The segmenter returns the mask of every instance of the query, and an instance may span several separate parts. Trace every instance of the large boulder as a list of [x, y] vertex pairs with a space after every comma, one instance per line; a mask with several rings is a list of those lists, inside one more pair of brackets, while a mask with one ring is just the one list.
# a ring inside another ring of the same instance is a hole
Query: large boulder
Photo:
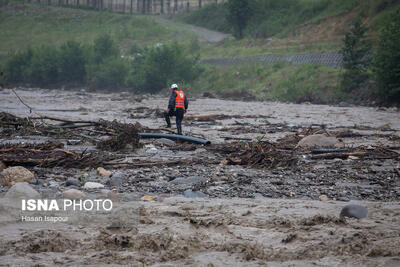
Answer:
[[36, 199], [40, 198], [40, 194], [28, 184], [19, 182], [15, 184], [9, 189], [5, 195], [5, 198], [18, 199]]
[[12, 186], [17, 183], [20, 182], [24, 182], [29, 183], [31, 179], [35, 178], [34, 177], [34, 174], [30, 171], [23, 167], [19, 166], [14, 166], [16, 167], [10, 167], [3, 170], [1, 177], [1, 184], [4, 186]]
[[324, 134], [316, 134], [314, 135], [310, 135], [305, 137], [299, 141], [296, 147], [303, 148], [315, 149], [316, 148], [338, 148], [342, 146], [342, 144], [337, 138], [332, 136], [328, 136]]

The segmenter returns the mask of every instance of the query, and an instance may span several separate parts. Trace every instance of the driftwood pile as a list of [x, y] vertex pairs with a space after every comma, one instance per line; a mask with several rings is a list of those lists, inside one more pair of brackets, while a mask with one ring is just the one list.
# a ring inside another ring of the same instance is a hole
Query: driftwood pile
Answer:
[[56, 166], [80, 168], [100, 166], [103, 161], [108, 159], [104, 153], [99, 154], [89, 153], [84, 153], [78, 154], [64, 149], [64, 144], [59, 142], [50, 142], [42, 144], [4, 144], [0, 146], [0, 160], [9, 166], [17, 165], [21, 166], [57, 167]]
[[324, 129], [308, 127], [300, 130], [294, 134], [288, 135], [278, 140], [274, 143], [260, 140], [235, 142], [212, 146], [211, 149], [226, 156], [228, 164], [235, 165], [244, 165], [252, 167], [272, 168], [281, 167], [296, 167], [299, 157], [304, 156], [313, 160], [338, 159], [366, 160], [383, 159], [389, 159], [400, 160], [400, 154], [393, 150], [383, 147], [362, 147], [334, 149], [318, 149], [308, 150], [295, 148], [302, 138], [309, 135], [324, 133], [336, 136], [358, 136], [349, 130], [332, 132], [328, 132]]
[[245, 165], [250, 167], [265, 168], [288, 167], [294, 167], [297, 163], [297, 156], [290, 150], [279, 149], [276, 143], [272, 143], [267, 141], [256, 140], [258, 141], [246, 142], [234, 142], [226, 144], [212, 146], [208, 149], [219, 153], [225, 155], [228, 164], [233, 165]]
[[275, 144], [265, 141], [254, 141], [256, 142], [236, 143], [233, 146], [236, 152], [231, 153], [228, 158], [228, 162], [231, 164], [245, 165], [253, 167], [264, 167], [268, 168], [285, 167], [294, 167], [297, 163], [297, 156], [293, 155], [291, 151], [283, 150], [278, 149]]
[[[132, 149], [139, 147], [139, 137], [138, 133], [143, 127], [139, 124], [134, 124], [120, 123], [115, 120], [111, 122], [103, 120], [97, 121], [78, 121], [55, 118], [45, 116], [38, 118], [23, 119], [8, 113], [2, 112], [0, 115], [0, 119], [2, 135], [10, 137], [16, 135], [33, 135], [50, 136], [58, 138], [73, 139], [77, 139], [87, 141], [95, 145], [101, 150], [116, 151], [123, 149], [128, 145], [130, 145]], [[56, 125], [45, 122], [47, 121], [52, 121], [61, 122], [60, 124]], [[102, 136], [109, 136], [109, 138], [105, 140], [98, 139]]]
[[[131, 150], [139, 147], [139, 137], [138, 133], [141, 128], [141, 124], [130, 124], [120, 123], [116, 121], [111, 122], [102, 120], [96, 122], [92, 121], [76, 121], [47, 117], [23, 119], [15, 116], [11, 114], [2, 112], [0, 115], [0, 132], [3, 137], [23, 136], [34, 135], [49, 136], [68, 140], [72, 138], [81, 142], [87, 142], [97, 146], [100, 150], [111, 151], [117, 151], [125, 148], [129, 145]], [[60, 142], [49, 142], [51, 143], [31, 144], [4, 144], [0, 145], [0, 160], [9, 165], [15, 165], [49, 167], [59, 166], [66, 167], [75, 167], [75, 168], [100, 166], [114, 158], [109, 153], [100, 151], [86, 153], [85, 151], [80, 154], [64, 149], [64, 144]], [[57, 125], [48, 123], [48, 121], [62, 122]]]
[[[157, 166], [165, 164], [170, 165], [195, 163], [195, 160], [184, 160], [165, 162], [130, 162], [118, 161], [118, 157], [105, 151], [119, 151], [125, 148], [134, 149], [139, 147], [139, 132], [149, 132], [153, 129], [144, 129], [139, 123], [133, 124], [122, 123], [115, 121], [77, 121], [46, 117], [23, 119], [4, 112], [0, 114], [1, 136], [10, 137], [17, 135], [39, 135], [65, 139], [74, 138], [81, 142], [88, 142], [96, 146], [100, 150], [92, 153], [84, 153], [79, 154], [65, 149], [62, 143], [51, 143], [35, 145], [7, 144], [0, 145], [0, 160], [9, 165], [21, 165], [51, 167], [57, 166], [70, 167], [94, 167], [106, 165], [130, 166]], [[399, 154], [387, 148], [379, 147], [370, 148], [363, 147], [312, 151], [299, 150], [295, 147], [304, 136], [320, 133], [326, 133], [325, 129], [308, 127], [308, 128], [300, 129], [294, 134], [289, 135], [273, 143], [260, 139], [251, 141], [226, 143], [212, 146], [206, 149], [222, 154], [225, 158], [228, 164], [262, 168], [293, 167], [297, 166], [298, 159], [304, 155], [314, 160], [333, 159], [337, 158], [344, 159], [399, 159]], [[184, 144], [178, 144], [172, 149], [189, 150], [195, 150], [196, 146]], [[353, 136], [352, 131], [332, 133], [336, 136]], [[223, 119], [223, 117], [208, 115], [199, 117], [205, 119]], [[50, 124], [49, 121], [57, 121], [58, 125]], [[210, 159], [209, 164], [213, 164]]]
[[118, 151], [125, 148], [128, 144], [133, 148], [139, 147], [139, 143], [140, 137], [138, 133], [142, 130], [142, 126], [138, 123], [134, 124], [128, 124], [117, 122], [115, 119], [112, 123], [102, 120], [98, 126], [96, 130], [105, 131], [109, 134], [111, 133], [113, 136], [107, 140], [101, 141], [97, 143], [97, 148], [103, 150], [114, 151]]

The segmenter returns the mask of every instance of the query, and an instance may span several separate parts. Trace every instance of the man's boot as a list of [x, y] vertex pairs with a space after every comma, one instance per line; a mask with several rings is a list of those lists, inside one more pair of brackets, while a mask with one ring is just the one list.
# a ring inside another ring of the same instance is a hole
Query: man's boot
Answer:
[[182, 127], [181, 126], [177, 126], [178, 134], [178, 135], [182, 135]]
[[171, 128], [171, 124], [169, 114], [168, 115], [165, 111], [164, 115], [165, 119], [167, 123], [166, 129], [167, 128]]

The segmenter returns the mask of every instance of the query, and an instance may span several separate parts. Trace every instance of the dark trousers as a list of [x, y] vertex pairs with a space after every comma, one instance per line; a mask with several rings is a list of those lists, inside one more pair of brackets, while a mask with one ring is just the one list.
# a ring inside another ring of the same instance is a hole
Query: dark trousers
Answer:
[[176, 124], [177, 130], [179, 135], [182, 135], [182, 125], [181, 125], [184, 115], [184, 109], [180, 108], [178, 108], [174, 110], [170, 110], [169, 113], [165, 112], [164, 111], [164, 116], [168, 126], [172, 125], [171, 124], [170, 119], [171, 116], [175, 116], [176, 118]]

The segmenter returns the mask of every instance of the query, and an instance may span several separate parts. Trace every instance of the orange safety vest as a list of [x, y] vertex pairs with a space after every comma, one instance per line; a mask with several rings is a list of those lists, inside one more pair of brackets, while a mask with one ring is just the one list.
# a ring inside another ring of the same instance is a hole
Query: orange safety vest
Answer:
[[184, 109], [185, 107], [184, 103], [185, 97], [185, 96], [184, 92], [180, 90], [176, 90], [176, 93], [177, 95], [175, 99], [175, 108], [180, 108]]

